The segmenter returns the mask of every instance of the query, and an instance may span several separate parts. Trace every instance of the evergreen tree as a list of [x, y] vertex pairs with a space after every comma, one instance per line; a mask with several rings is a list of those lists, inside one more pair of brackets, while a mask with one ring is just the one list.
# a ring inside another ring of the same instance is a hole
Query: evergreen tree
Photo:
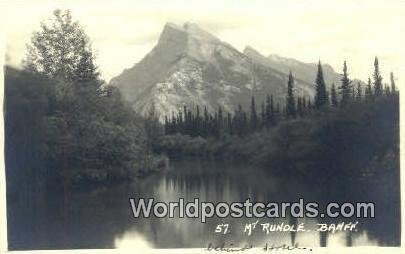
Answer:
[[391, 89], [391, 93], [395, 94], [394, 93], [396, 92], [396, 86], [393, 72], [391, 72], [390, 75]]
[[204, 137], [207, 137], [209, 133], [208, 131], [209, 125], [209, 116], [208, 111], [206, 105], [204, 108], [204, 115], [203, 126], [203, 130], [202, 132]]
[[352, 92], [351, 87], [351, 82], [348, 77], [346, 60], [345, 62], [344, 60], [343, 70], [343, 74], [341, 80], [341, 86], [339, 87], [341, 96], [341, 105], [343, 106], [347, 105], [347, 104], [350, 100]]
[[202, 135], [201, 124], [201, 119], [199, 106], [197, 104], [196, 109], [196, 114], [194, 120], [194, 131], [196, 135], [196, 136], [200, 136]]
[[170, 128], [169, 119], [167, 115], [165, 117], [164, 124], [164, 128], [166, 136], [168, 134], [170, 134]]
[[335, 86], [335, 85], [333, 82], [331, 89], [331, 104], [333, 107], [337, 107], [338, 105], [338, 101], [337, 94]]
[[193, 126], [194, 128], [193, 123], [193, 119], [191, 110], [188, 110], [187, 114], [188, 128], [188, 133], [189, 135], [193, 135], [193, 130], [194, 132]]
[[266, 124], [266, 109], [264, 101], [261, 105], [261, 127], [264, 127]]
[[373, 95], [371, 83], [371, 79], [369, 78], [368, 77], [368, 82], [365, 92], [365, 98], [366, 100], [370, 100], [371, 99]]
[[185, 134], [188, 134], [189, 133], [188, 122], [188, 111], [186, 105], [184, 105], [183, 108], [183, 116], [179, 118], [182, 120], [181, 122], [183, 126], [182, 127], [183, 130]]
[[383, 91], [382, 77], [380, 73], [379, 66], [378, 58], [376, 57], [375, 56], [374, 67], [373, 79], [374, 83], [374, 94], [375, 96], [379, 96], [382, 95]]
[[307, 103], [307, 107], [306, 105], [307, 112], [305, 113], [310, 114], [312, 110], [312, 106], [311, 97], [309, 97]]
[[240, 136], [243, 136], [245, 129], [245, 118], [244, 120], [245, 113], [243, 110], [241, 105], [239, 103], [237, 111], [235, 113], [234, 117], [235, 129], [236, 133]]
[[241, 125], [242, 135], [245, 135], [248, 131], [249, 126], [248, 125], [248, 117], [246, 112], [244, 111], [242, 111], [242, 119], [241, 123], [242, 123]]
[[171, 123], [171, 127], [170, 129], [171, 133], [176, 133], [178, 130], [177, 123], [177, 119], [174, 112], [172, 112]]
[[228, 133], [231, 135], [235, 134], [233, 132], [233, 128], [232, 117], [231, 113], [228, 112], [227, 115], [227, 123]]
[[315, 82], [316, 84], [315, 107], [318, 109], [322, 107], [327, 104], [328, 99], [327, 96], [326, 87], [323, 75], [323, 72], [320, 60], [318, 63], [318, 68], [316, 80]]
[[271, 104], [271, 99], [269, 95], [267, 94], [266, 98], [265, 115], [265, 126], [268, 127], [270, 126], [271, 119], [272, 115]]
[[223, 116], [222, 108], [220, 105], [218, 109], [217, 127], [218, 130], [217, 131], [219, 136], [222, 136], [223, 132], [223, 123], [224, 125]]
[[355, 87], [356, 86], [352, 85], [352, 89], [351, 94], [353, 100], [357, 99], [356, 98], [356, 94]]
[[274, 125], [275, 121], [275, 109], [274, 104], [273, 95], [269, 96], [270, 95], [267, 95], [266, 102], [266, 126], [269, 127], [273, 125]]
[[361, 101], [362, 97], [362, 90], [360, 82], [358, 82], [357, 86], [356, 99], [357, 101]]
[[258, 125], [258, 120], [257, 111], [256, 107], [255, 100], [254, 96], [252, 96], [251, 101], [251, 109], [250, 120], [251, 130], [255, 131], [257, 129]]
[[279, 102], [277, 102], [276, 105], [275, 113], [273, 114], [274, 116], [274, 122], [276, 122], [280, 120], [282, 111], [281, 112], [281, 107]]
[[302, 117], [304, 113], [303, 111], [303, 107], [302, 103], [303, 101], [301, 97], [298, 97], [297, 102], [297, 112], [300, 117]]
[[220, 134], [218, 126], [218, 112], [216, 111], [214, 115], [214, 117], [212, 121], [212, 132], [215, 137], [218, 138], [220, 137]]
[[387, 96], [391, 94], [390, 88], [387, 83], [386, 85], [385, 83], [384, 90], [385, 95], [387, 95]]
[[287, 89], [286, 108], [286, 115], [290, 117], [294, 117], [296, 114], [295, 102], [294, 95], [294, 90], [293, 92], [294, 86], [294, 79], [292, 75], [291, 71], [290, 71], [288, 79]]

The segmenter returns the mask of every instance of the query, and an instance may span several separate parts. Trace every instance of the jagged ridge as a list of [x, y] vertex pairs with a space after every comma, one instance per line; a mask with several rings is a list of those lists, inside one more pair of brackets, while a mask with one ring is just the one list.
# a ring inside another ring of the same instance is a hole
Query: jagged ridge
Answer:
[[[255, 96], [257, 102], [261, 103], [267, 94], [273, 94], [276, 101], [283, 103], [285, 98], [288, 70], [290, 69], [296, 74], [296, 95], [309, 97], [314, 95], [315, 65], [302, 63], [292, 59], [285, 61], [277, 61], [271, 56], [266, 58], [249, 46], [241, 53], [229, 44], [222, 41], [193, 23], [186, 23], [182, 26], [171, 23], [166, 23], [157, 44], [141, 61], [111, 80], [110, 84], [119, 87], [125, 99], [131, 103], [135, 110], [143, 114], [147, 112], [153, 102], [163, 121], [164, 116], [176, 112], [185, 105], [189, 107], [206, 106], [210, 112], [221, 106], [226, 111], [233, 112], [240, 103], [243, 107], [249, 105], [251, 96]], [[327, 75], [333, 73], [333, 80], [338, 76], [330, 66], [324, 66]]]

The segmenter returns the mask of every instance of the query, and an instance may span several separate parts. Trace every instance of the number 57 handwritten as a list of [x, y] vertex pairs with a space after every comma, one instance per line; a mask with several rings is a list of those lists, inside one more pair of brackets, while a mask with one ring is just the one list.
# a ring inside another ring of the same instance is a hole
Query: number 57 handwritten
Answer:
[[218, 224], [215, 229], [215, 233], [219, 233], [226, 234], [230, 231], [228, 231], [229, 227], [229, 224]]

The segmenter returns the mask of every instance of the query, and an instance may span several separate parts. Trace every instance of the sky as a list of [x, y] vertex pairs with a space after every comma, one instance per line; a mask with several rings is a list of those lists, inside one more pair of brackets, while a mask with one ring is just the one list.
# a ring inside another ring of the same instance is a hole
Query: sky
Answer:
[[130, 68], [144, 57], [155, 45], [166, 22], [181, 24], [191, 21], [242, 51], [247, 44], [265, 55], [276, 54], [306, 62], [316, 62], [320, 60], [331, 65], [336, 71], [341, 72], [343, 61], [347, 59], [350, 76], [365, 80], [372, 74], [374, 57], [378, 56], [385, 81], [389, 82], [389, 72], [393, 71], [398, 78], [396, 83], [401, 87], [405, 74], [405, 0], [307, 0], [303, 1], [293, 0], [276, 1], [268, 0], [193, 0], [184, 1], [174, 0], [91, 1], [81, 0], [59, 1], [35, 0], [36, 1], [4, 0], [0, 3], [0, 26], [2, 44], [5, 49], [7, 63], [14, 66], [19, 66], [25, 53], [25, 48], [33, 31], [38, 30], [40, 21], [50, 17], [55, 8], [71, 9], [73, 18], [78, 20], [90, 38], [97, 57], [96, 61], [106, 81], [119, 74], [126, 68]]

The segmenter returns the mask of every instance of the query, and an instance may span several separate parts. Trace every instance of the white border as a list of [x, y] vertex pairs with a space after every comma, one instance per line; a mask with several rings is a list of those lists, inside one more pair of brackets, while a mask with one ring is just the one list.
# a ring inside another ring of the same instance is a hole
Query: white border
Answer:
[[[389, 254], [404, 253], [402, 248], [388, 247], [322, 247], [312, 248], [312, 251], [299, 251], [295, 250], [291, 251], [264, 251], [260, 248], [257, 248], [245, 251], [239, 252], [233, 252], [235, 254], [245, 254], [255, 254], [253, 253], [262, 254], [277, 254], [281, 253], [298, 254], [310, 254], [314, 253], [327, 254], [348, 254], [352, 253], [359, 254]], [[154, 249], [144, 250], [140, 251], [136, 249], [129, 250], [111, 249], [73, 250], [50, 250], [28, 251], [10, 251], [6, 254], [39, 254], [43, 253], [46, 254], [55, 253], [59, 254], [98, 253], [109, 253], [116, 254], [114, 253], [149, 254], [190, 254], [229, 253], [233, 253], [231, 252], [226, 252], [208, 251], [204, 249]]]
[[[4, 70], [2, 67], [0, 70], [0, 141], [1, 145], [0, 148], [0, 253], [48, 253], [71, 253], [75, 254], [92, 253], [136, 253], [140, 251], [143, 253], [194, 253], [220, 253], [213, 251], [207, 251], [204, 249], [144, 249], [140, 250], [134, 249], [129, 250], [113, 249], [59, 250], [16, 251], [8, 251], [7, 242], [6, 190], [5, 175], [4, 152], [4, 118], [3, 114], [4, 82]], [[354, 253], [358, 254], [365, 253], [369, 254], [376, 253], [404, 253], [405, 237], [405, 211], [404, 207], [405, 201], [405, 173], [401, 172], [400, 177], [401, 185], [401, 248], [389, 247], [338, 247], [340, 248], [333, 247], [313, 248], [312, 253]], [[398, 84], [399, 90], [403, 92], [400, 95], [400, 164], [402, 169], [404, 154], [404, 141], [403, 133], [405, 115], [402, 94], [405, 90], [404, 84]], [[0, 66], [4, 67], [5, 53], [5, 36], [1, 28], [6, 25], [5, 20], [2, 20], [0, 15]], [[265, 252], [259, 248], [237, 253], [276, 253], [274, 252]], [[279, 253], [311, 253], [306, 251], [299, 252], [284, 251]], [[403, 72], [398, 75], [405, 75]], [[390, 15], [388, 12], [386, 15]]]
[[0, 206], [0, 252], [5, 252], [8, 250], [7, 243], [7, 223], [6, 200], [6, 187], [5, 172], [4, 149], [4, 117], [3, 113], [4, 99], [4, 72], [5, 48], [5, 36], [2, 29], [1, 29], [5, 24], [4, 20], [0, 16], [0, 66], [2, 67], [0, 70], [0, 145]]

